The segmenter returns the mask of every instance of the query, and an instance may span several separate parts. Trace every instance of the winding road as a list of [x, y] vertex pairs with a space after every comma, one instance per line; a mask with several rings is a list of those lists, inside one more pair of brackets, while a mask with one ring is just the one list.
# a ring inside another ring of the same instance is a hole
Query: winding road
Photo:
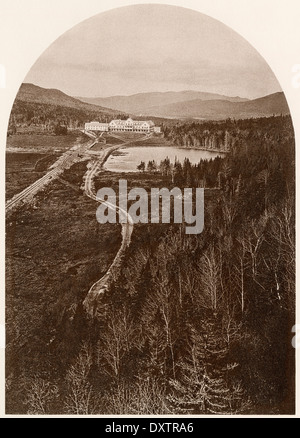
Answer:
[[[122, 244], [112, 263], [106, 273], [96, 282], [91, 287], [83, 303], [84, 307], [88, 314], [94, 317], [96, 316], [101, 297], [107, 292], [112, 281], [119, 272], [123, 257], [126, 249], [129, 245], [131, 241], [131, 237], [133, 230], [133, 221], [130, 215], [124, 210], [117, 206], [96, 196], [94, 184], [94, 178], [98, 172], [100, 172], [105, 162], [113, 151], [142, 139], [147, 139], [151, 137], [151, 134], [146, 136], [136, 138], [136, 139], [107, 148], [102, 151], [89, 169], [85, 176], [85, 181], [84, 188], [86, 195], [97, 202], [102, 203], [115, 210], [121, 215], [127, 219], [125, 223], [121, 224], [122, 228]], [[122, 139], [117, 136], [113, 136], [120, 140]]]

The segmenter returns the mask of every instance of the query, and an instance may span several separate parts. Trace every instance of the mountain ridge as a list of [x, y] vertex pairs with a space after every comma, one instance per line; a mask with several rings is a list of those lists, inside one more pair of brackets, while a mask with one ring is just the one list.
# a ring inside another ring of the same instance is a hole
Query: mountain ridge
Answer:
[[174, 104], [164, 105], [149, 108], [144, 111], [144, 115], [154, 115], [158, 117], [185, 118], [217, 119], [232, 118], [246, 118], [286, 114], [290, 113], [288, 105], [285, 96], [283, 92], [279, 92], [259, 98], [243, 102], [233, 102], [222, 100], [217, 100], [205, 101], [197, 99], [183, 102], [178, 102]]
[[34, 103], [61, 106], [69, 108], [80, 109], [90, 111], [98, 111], [103, 112], [114, 115], [117, 114], [117, 111], [97, 105], [93, 105], [88, 103], [85, 103], [73, 97], [66, 94], [60, 90], [53, 88], [44, 88], [31, 83], [22, 83], [16, 96], [16, 100]]
[[[47, 89], [33, 84], [26, 83], [22, 84], [16, 97], [16, 101], [49, 105], [53, 105], [85, 111], [88, 113], [97, 113], [103, 119], [121, 117], [126, 114], [131, 116], [152, 118], [179, 119], [219, 120], [230, 118], [234, 118], [239, 119], [257, 117], [265, 117], [274, 115], [289, 114], [290, 112], [284, 93], [280, 92], [275, 93], [252, 100], [244, 99], [239, 97], [233, 98], [211, 93], [196, 92], [187, 90], [182, 92], [173, 92], [139, 93], [129, 96], [130, 103], [129, 107], [127, 97], [121, 96], [124, 100], [122, 108], [112, 108], [95, 104], [84, 102], [74, 97], [68, 95], [57, 89], [53, 88]], [[118, 104], [118, 97], [103, 98], [107, 104], [109, 99], [117, 99], [114, 102]], [[202, 98], [192, 99], [186, 99], [191, 97], [200, 96]], [[158, 102], [158, 105], [149, 105], [150, 102]]]
[[176, 92], [172, 91], [162, 92], [137, 93], [129, 96], [121, 95], [106, 97], [84, 98], [86, 97], [76, 97], [77, 99], [87, 103], [98, 105], [117, 110], [135, 114], [138, 115], [144, 113], [145, 109], [164, 104], [171, 104], [195, 99], [212, 100], [222, 99], [227, 101], [242, 102], [249, 100], [238, 96], [234, 97], [231, 97], [214, 93], [202, 92], [190, 90], [183, 90], [185, 91]]

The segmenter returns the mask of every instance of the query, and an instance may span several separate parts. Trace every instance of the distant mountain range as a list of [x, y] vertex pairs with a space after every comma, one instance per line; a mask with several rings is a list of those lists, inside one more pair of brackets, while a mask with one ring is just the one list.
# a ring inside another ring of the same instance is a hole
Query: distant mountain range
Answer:
[[289, 108], [283, 92], [279, 92], [258, 99], [250, 100], [239, 97], [230, 97], [217, 94], [192, 91], [156, 93], [142, 93], [129, 96], [115, 96], [104, 98], [78, 98], [72, 97], [56, 89], [47, 89], [31, 84], [24, 83], [20, 88], [16, 100], [22, 102], [52, 105], [84, 111], [90, 114], [93, 113], [113, 117], [125, 113], [132, 116], [140, 117], [144, 116], [148, 118], [155, 117], [163, 118], [186, 119], [220, 120], [228, 118], [247, 118], [289, 114]]
[[103, 98], [92, 98], [76, 97], [81, 101], [92, 104], [120, 110], [129, 113], [139, 115], [150, 114], [153, 108], [157, 108], [162, 106], [176, 104], [182, 102], [191, 101], [196, 99], [204, 101], [217, 100], [224, 100], [234, 102], [242, 102], [248, 100], [238, 97], [230, 97], [217, 94], [194, 91], [183, 91], [181, 92], [159, 92], [141, 93], [128, 96], [115, 96]]
[[243, 119], [247, 118], [289, 114], [289, 108], [284, 93], [280, 92], [257, 99], [241, 102], [234, 102], [223, 100], [212, 100], [206, 101], [197, 99], [189, 101], [153, 107], [146, 110], [145, 114], [154, 115], [158, 117], [208, 119], [219, 120], [217, 119], [236, 118]]
[[284, 93], [280, 92], [256, 99], [252, 100], [238, 97], [231, 97], [208, 93], [204, 93], [193, 91], [184, 91], [182, 92], [150, 93], [143, 93], [130, 96], [116, 96], [104, 98], [85, 98], [79, 97], [78, 99], [91, 104], [102, 105], [109, 108], [115, 109], [139, 116], [151, 116], [167, 118], [177, 118], [212, 119], [216, 120], [230, 118], [246, 118], [268, 116], [284, 114], [289, 114], [289, 109], [285, 98]]

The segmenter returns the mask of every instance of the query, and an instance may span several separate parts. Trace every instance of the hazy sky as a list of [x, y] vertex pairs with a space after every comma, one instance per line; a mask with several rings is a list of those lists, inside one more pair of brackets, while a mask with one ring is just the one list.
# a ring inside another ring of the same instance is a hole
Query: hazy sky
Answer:
[[96, 16], [78, 25], [63, 35], [50, 46], [37, 61], [24, 80], [48, 88], [57, 88], [70, 95], [90, 97], [117, 95], [127, 95], [141, 92], [194, 90], [213, 92], [234, 96], [253, 98], [259, 97], [281, 90], [278, 82], [266, 62], [243, 38], [221, 23], [197, 12], [182, 8], [162, 5], [138, 5], [116, 9]]

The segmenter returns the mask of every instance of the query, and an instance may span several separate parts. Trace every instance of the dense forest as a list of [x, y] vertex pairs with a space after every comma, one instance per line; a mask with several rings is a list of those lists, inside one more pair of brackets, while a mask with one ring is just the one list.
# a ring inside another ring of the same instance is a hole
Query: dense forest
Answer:
[[[212, 121], [207, 121], [200, 123], [192, 122], [188, 123], [164, 124], [162, 130], [165, 138], [169, 139], [175, 144], [180, 146], [223, 151], [228, 151], [233, 149], [241, 143], [253, 137], [260, 140], [271, 140], [275, 137], [284, 139], [286, 135], [289, 136], [292, 129], [291, 121], [288, 121], [288, 117], [283, 116], [281, 117], [274, 117], [266, 118], [237, 120], [233, 119], [229, 119], [225, 121], [216, 122]], [[277, 121], [284, 130], [283, 132], [278, 132], [277, 125]]]
[[[291, 343], [295, 314], [295, 167], [294, 134], [290, 117], [274, 117], [264, 119], [203, 123], [190, 123], [164, 128], [165, 137], [182, 146], [202, 147], [207, 138], [217, 148], [229, 149], [225, 157], [193, 165], [187, 160], [182, 164], [164, 162], [154, 168], [166, 177], [169, 187], [205, 187], [215, 194], [205, 199], [205, 228], [201, 235], [185, 235], [184, 225], [135, 225], [133, 241], [124, 260], [121, 272], [99, 307], [97, 318], [91, 318], [81, 310], [68, 325], [68, 333], [75, 323], [77, 332], [83, 327], [75, 345], [58, 373], [53, 350], [44, 369], [15, 370], [16, 375], [22, 372], [23, 398], [19, 402], [28, 413], [39, 414], [252, 414], [293, 414], [295, 407], [295, 353]], [[153, 168], [143, 168], [150, 178]]]

